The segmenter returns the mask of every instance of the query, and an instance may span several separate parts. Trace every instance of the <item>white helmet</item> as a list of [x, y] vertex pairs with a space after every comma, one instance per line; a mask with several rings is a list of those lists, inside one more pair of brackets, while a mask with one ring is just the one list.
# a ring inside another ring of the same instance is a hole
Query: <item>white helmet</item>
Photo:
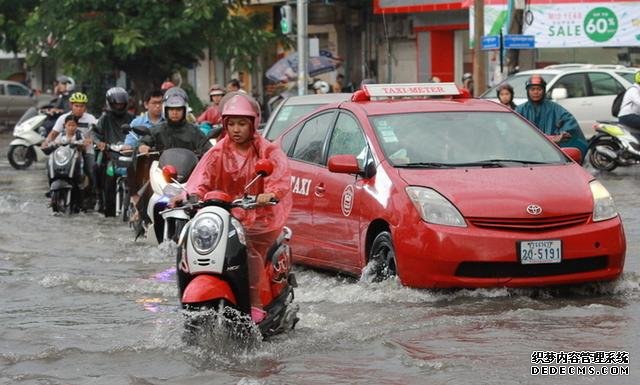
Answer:
[[330, 89], [330, 88], [329, 84], [325, 81], [321, 80], [317, 80], [313, 85], [314, 90], [315, 90], [319, 93], [324, 94], [329, 93]]

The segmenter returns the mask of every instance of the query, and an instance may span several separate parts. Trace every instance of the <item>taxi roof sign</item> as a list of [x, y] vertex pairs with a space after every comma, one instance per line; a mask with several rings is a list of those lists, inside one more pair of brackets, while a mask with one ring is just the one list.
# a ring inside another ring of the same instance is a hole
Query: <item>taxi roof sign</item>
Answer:
[[447, 83], [415, 83], [393, 84], [367, 84], [362, 86], [369, 97], [412, 97], [447, 96], [457, 96], [461, 94], [461, 92], [455, 83], [451, 82]]

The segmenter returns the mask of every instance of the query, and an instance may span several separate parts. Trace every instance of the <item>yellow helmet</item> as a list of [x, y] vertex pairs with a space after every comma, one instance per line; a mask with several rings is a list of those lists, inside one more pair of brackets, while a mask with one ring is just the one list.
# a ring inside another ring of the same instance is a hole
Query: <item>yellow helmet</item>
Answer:
[[639, 71], [635, 73], [635, 77], [634, 78], [636, 83], [640, 84], [640, 71]]
[[70, 96], [69, 101], [71, 103], [81, 103], [85, 104], [88, 102], [88, 98], [87, 97], [84, 93], [80, 92], [75, 92]]

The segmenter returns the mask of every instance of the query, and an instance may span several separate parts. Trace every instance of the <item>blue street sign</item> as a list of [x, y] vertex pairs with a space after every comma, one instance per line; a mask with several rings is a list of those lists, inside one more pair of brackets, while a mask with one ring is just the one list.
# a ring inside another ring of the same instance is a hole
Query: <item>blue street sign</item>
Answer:
[[484, 50], [499, 49], [500, 47], [500, 36], [498, 35], [487, 35], [482, 37], [481, 44], [481, 49]]
[[513, 35], [507, 34], [509, 35], [504, 35], [504, 49], [535, 49], [535, 39], [533, 35]]

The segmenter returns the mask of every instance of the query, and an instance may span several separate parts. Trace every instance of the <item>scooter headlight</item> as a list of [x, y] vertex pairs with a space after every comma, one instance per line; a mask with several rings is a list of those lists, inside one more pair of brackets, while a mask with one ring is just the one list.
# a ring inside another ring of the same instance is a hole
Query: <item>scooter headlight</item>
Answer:
[[54, 161], [54, 163], [58, 166], [62, 166], [66, 164], [71, 158], [73, 155], [73, 151], [67, 146], [62, 146], [55, 150], [53, 155]]
[[209, 214], [208, 215], [204, 215], [197, 219], [190, 229], [190, 236], [193, 247], [199, 254], [204, 255], [210, 253], [217, 245], [220, 241], [223, 229], [223, 221], [217, 214]]

